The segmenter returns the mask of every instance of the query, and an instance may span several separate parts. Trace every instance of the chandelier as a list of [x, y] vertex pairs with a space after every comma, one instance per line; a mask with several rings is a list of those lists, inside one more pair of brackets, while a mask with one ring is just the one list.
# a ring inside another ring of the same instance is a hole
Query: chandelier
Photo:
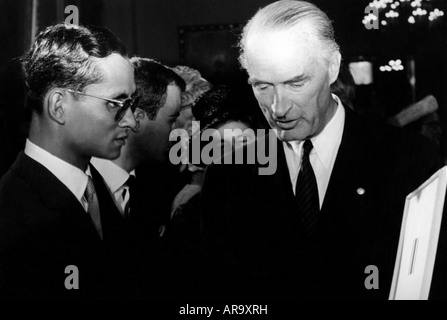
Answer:
[[441, 10], [435, 5], [433, 0], [373, 0], [365, 10], [365, 15], [362, 22], [365, 25], [371, 24], [379, 21], [379, 14], [380, 16], [380, 24], [383, 26], [387, 26], [396, 21], [403, 21], [411, 25], [421, 22], [434, 21], [444, 15], [444, 11]]

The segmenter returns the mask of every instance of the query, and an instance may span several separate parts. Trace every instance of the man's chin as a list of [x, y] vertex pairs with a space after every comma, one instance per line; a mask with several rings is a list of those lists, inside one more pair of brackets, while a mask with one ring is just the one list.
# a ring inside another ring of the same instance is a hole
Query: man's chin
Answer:
[[283, 130], [275, 128], [273, 130], [280, 141], [286, 142], [293, 141], [300, 141], [306, 139], [306, 135], [300, 134], [293, 130]]
[[115, 160], [120, 157], [121, 153], [121, 148], [116, 149], [116, 148], [112, 149], [107, 151], [108, 152], [103, 152], [99, 154], [95, 155], [95, 157], [111, 160]]

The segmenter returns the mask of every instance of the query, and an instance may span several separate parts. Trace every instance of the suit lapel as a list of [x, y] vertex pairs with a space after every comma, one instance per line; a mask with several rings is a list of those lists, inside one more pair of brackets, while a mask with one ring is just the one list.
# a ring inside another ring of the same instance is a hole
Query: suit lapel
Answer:
[[[363, 218], [359, 217], [352, 219], [351, 215], [356, 211], [351, 208], [361, 208], [368, 198], [368, 193], [371, 183], [371, 174], [364, 168], [369, 156], [368, 151], [370, 146], [364, 142], [365, 138], [361, 122], [358, 121], [357, 116], [350, 110], [346, 109], [346, 116], [342, 139], [322, 207], [318, 229], [327, 234], [323, 238], [331, 235], [333, 222], [340, 223], [344, 221], [356, 221]], [[298, 211], [282, 142], [278, 140], [277, 155], [277, 171], [271, 176], [260, 176], [256, 167], [252, 172], [255, 182], [255, 186], [253, 198], [261, 202], [256, 206], [268, 208], [278, 217], [282, 219], [283, 223], [288, 223], [292, 229], [297, 230], [299, 234], [303, 234], [303, 225]], [[272, 202], [272, 196], [275, 207], [268, 207]], [[361, 194], [363, 189], [366, 194]], [[314, 235], [322, 233], [318, 232]]]
[[103, 233], [103, 239], [106, 241], [123, 237], [127, 232], [128, 224], [119, 211], [112, 196], [109, 191], [106, 185], [104, 180], [98, 171], [94, 167], [93, 165], [90, 165], [91, 172], [99, 202], [101, 220], [101, 224]]
[[[362, 132], [361, 128], [358, 128], [356, 122], [354, 121], [352, 112], [345, 108], [346, 112], [345, 124], [341, 143], [339, 148], [334, 166], [332, 171], [325, 198], [323, 202], [322, 211], [323, 212], [328, 208], [333, 208], [334, 203], [335, 203], [344, 189], [350, 194], [353, 190], [347, 190], [345, 189], [351, 187], [355, 180], [361, 180], [361, 171], [364, 163], [363, 159], [367, 156], [361, 133]], [[358, 187], [361, 188], [361, 183]]]
[[71, 192], [53, 173], [36, 161], [21, 152], [18, 157], [18, 159], [11, 168], [17, 174], [21, 176], [31, 184], [49, 209], [60, 209], [77, 206], [79, 209], [83, 209], [80, 203]]
[[370, 154], [372, 146], [364, 141], [366, 136], [361, 123], [357, 120], [357, 116], [350, 110], [346, 108], [346, 115], [342, 141], [340, 145], [323, 204], [319, 221], [320, 239], [326, 239], [321, 242], [330, 243], [341, 236], [344, 237], [348, 234], [361, 233], [367, 226], [365, 225], [367, 220], [363, 214], [365, 209], [374, 189], [374, 182], [375, 176], [373, 165], [366, 168], [371, 162], [372, 155]]
[[[252, 174], [255, 180], [255, 191], [254, 198], [262, 203], [256, 204], [260, 208], [266, 209], [270, 216], [266, 221], [276, 221], [280, 223], [279, 230], [290, 235], [301, 237], [304, 231], [302, 222], [297, 207], [284, 150], [283, 144], [278, 138], [277, 143], [277, 169], [275, 173], [271, 175], [259, 175], [257, 167], [253, 169]], [[271, 223], [269, 228], [272, 229], [275, 224]], [[297, 241], [295, 237], [293, 241]]]
[[54, 215], [51, 217], [48, 216], [44, 219], [53, 219], [59, 221], [64, 221], [74, 230], [80, 230], [84, 233], [83, 237], [92, 241], [93, 239], [97, 240], [97, 244], [100, 244], [100, 239], [88, 213], [84, 209], [78, 199], [72, 193], [53, 173], [36, 161], [21, 152], [11, 169], [19, 176], [30, 184], [38, 195], [47, 209], [45, 215]]
[[100, 210], [102, 231], [103, 231], [103, 247], [107, 264], [106, 268], [107, 272], [107, 283], [110, 296], [115, 298], [120, 297], [128, 299], [134, 297], [134, 275], [135, 271], [134, 264], [134, 255], [135, 245], [133, 235], [130, 231], [130, 227], [128, 221], [122, 216], [115, 203], [113, 196], [109, 191], [103, 178], [93, 165], [90, 165], [91, 172], [98, 198]]

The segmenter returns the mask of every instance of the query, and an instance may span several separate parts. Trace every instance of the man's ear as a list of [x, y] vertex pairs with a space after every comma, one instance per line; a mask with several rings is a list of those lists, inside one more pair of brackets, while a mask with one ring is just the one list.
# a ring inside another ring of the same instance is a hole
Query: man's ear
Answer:
[[329, 78], [330, 82], [329, 84], [331, 85], [337, 80], [340, 68], [341, 62], [341, 54], [338, 52], [337, 52], [333, 54], [331, 60], [329, 64], [329, 70], [328, 68], [329, 74]]
[[52, 89], [47, 95], [46, 104], [46, 108], [50, 119], [58, 123], [58, 124], [65, 125], [65, 110], [66, 106], [64, 104], [64, 92], [59, 89]]
[[136, 127], [133, 129], [132, 130], [133, 132], [137, 132], [139, 131], [141, 126], [141, 122], [147, 115], [145, 111], [139, 108], [136, 108], [134, 112], [134, 116], [136, 121]]
[[134, 116], [136, 120], [140, 120], [144, 119], [144, 118], [146, 115], [145, 111], [139, 108], [136, 108], [134, 112]]

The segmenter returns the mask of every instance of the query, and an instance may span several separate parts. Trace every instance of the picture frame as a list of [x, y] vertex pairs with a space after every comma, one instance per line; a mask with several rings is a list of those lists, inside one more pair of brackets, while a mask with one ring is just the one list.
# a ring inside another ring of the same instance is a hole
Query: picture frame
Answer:
[[407, 196], [404, 211], [398, 249], [389, 300], [428, 300], [435, 262], [445, 200], [447, 185], [447, 166], [443, 166], [416, 190]]

